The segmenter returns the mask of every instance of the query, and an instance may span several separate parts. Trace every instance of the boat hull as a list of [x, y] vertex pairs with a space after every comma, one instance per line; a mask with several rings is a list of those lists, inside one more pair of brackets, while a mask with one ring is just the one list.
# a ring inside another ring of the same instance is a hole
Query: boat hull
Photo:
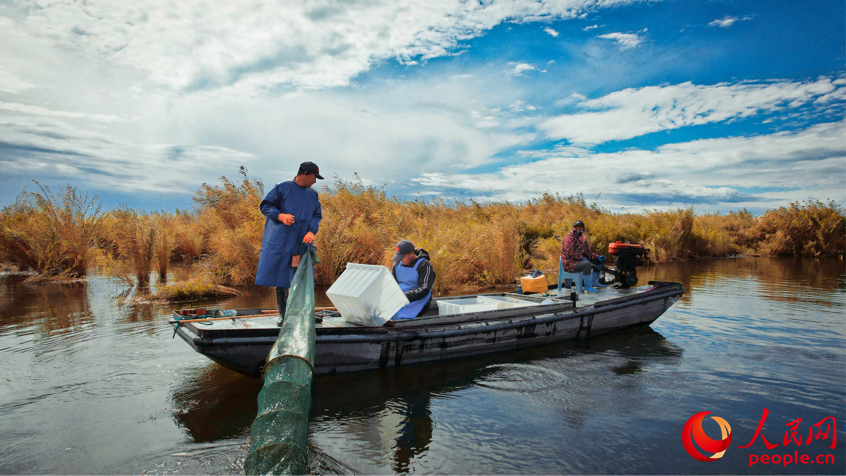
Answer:
[[[442, 361], [587, 338], [636, 326], [649, 325], [677, 301], [684, 291], [679, 283], [658, 283], [647, 291], [576, 308], [567, 300], [549, 305], [499, 311], [483, 312], [461, 316], [443, 316], [399, 322], [393, 327], [349, 327], [317, 329], [314, 372], [318, 374], [338, 373]], [[189, 326], [179, 326], [176, 332], [198, 352], [233, 370], [252, 376], [260, 375], [264, 360], [276, 339], [272, 332], [261, 331], [236, 337], [232, 333], [213, 336]]]

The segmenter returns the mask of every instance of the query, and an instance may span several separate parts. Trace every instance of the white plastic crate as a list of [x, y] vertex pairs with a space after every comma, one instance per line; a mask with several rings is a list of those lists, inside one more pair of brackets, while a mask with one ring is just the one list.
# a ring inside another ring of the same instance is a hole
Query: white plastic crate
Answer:
[[480, 296], [471, 298], [441, 299], [438, 300], [439, 315], [449, 315], [470, 313], [487, 311], [501, 309], [535, 306], [539, 304], [503, 296]]
[[348, 263], [346, 269], [325, 293], [338, 310], [346, 322], [367, 326], [381, 326], [409, 302], [388, 268], [383, 266], [352, 263]]
[[449, 315], [488, 311], [498, 309], [500, 304], [495, 301], [477, 297], [471, 298], [463, 298], [444, 300], [446, 299], [439, 299], [438, 302], [439, 315]]
[[539, 304], [537, 303], [518, 298], [507, 296], [503, 296], [494, 295], [490, 296], [482, 296], [483, 299], [493, 300], [501, 303], [502, 308], [511, 308], [518, 307], [535, 306]]

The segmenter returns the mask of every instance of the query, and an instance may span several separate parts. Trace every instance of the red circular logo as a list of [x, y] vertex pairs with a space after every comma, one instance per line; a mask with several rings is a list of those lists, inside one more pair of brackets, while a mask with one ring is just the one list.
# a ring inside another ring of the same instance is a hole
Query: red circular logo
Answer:
[[[682, 441], [687, 452], [694, 458], [701, 461], [714, 461], [721, 458], [730, 444], [732, 439], [732, 434], [730, 425], [722, 418], [715, 416], [710, 417], [719, 424], [723, 437], [719, 440], [715, 440], [707, 436], [702, 427], [703, 418], [712, 412], [705, 411], [693, 415], [686, 423], [683, 428]], [[703, 455], [694, 445], [694, 440], [699, 447], [708, 452], [715, 453], [710, 456]]]

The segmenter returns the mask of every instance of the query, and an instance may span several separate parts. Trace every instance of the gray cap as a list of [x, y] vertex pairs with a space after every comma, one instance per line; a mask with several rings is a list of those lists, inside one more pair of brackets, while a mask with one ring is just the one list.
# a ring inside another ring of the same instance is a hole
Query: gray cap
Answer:
[[396, 248], [396, 252], [391, 259], [395, 262], [398, 262], [402, 260], [405, 255], [414, 251], [414, 247], [413, 243], [407, 240], [402, 240], [397, 243]]

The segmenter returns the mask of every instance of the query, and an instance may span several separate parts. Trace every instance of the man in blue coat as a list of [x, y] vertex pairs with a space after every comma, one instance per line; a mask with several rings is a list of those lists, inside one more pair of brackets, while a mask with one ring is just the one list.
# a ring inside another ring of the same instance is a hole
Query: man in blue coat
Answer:
[[279, 183], [269, 192], [259, 206], [266, 218], [255, 284], [265, 286], [275, 286], [277, 303], [280, 316], [278, 323], [280, 327], [284, 319], [289, 289], [298, 263], [298, 257], [305, 253], [308, 245], [312, 243], [318, 231], [322, 215], [321, 207], [317, 192], [311, 189], [317, 179], [323, 179], [316, 164], [309, 162], [305, 162], [300, 165], [297, 176], [291, 181]]

